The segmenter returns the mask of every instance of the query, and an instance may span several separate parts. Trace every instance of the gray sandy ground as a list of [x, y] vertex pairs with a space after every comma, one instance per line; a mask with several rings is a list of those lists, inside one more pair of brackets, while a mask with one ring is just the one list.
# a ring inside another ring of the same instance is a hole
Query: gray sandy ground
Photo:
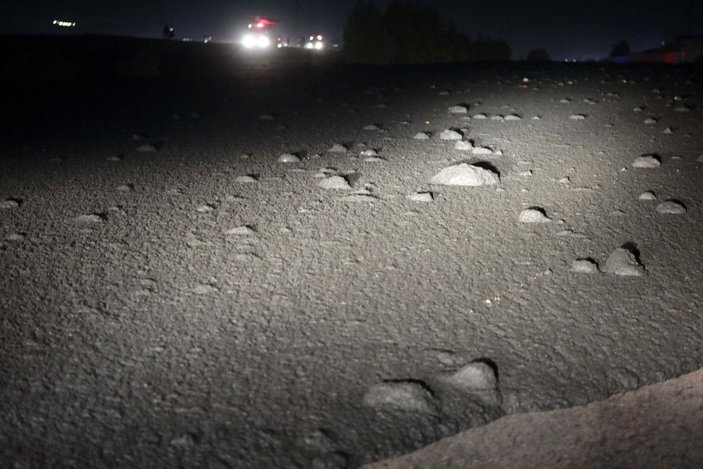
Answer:
[[440, 467], [446, 469], [493, 468], [582, 468], [605, 467], [634, 468], [695, 468], [703, 466], [703, 371], [698, 371], [679, 378], [615, 396], [605, 401], [581, 407], [542, 413], [534, 413], [506, 416], [488, 425], [448, 438], [412, 454], [365, 467], [383, 469], [401, 469]]
[[[699, 72], [686, 68], [480, 66], [366, 70], [326, 67], [287, 73], [269, 64], [223, 77], [195, 76], [190, 80], [140, 80], [90, 85], [46, 86], [2, 128], [0, 200], [6, 200], [0, 218], [0, 466], [351, 467], [414, 450], [439, 439], [510, 414], [582, 405], [703, 367], [702, 233], [703, 121]], [[500, 184], [472, 187], [433, 185], [429, 180], [443, 169], [461, 163], [478, 164], [500, 175]], [[588, 258], [600, 266], [622, 245], [641, 268], [642, 276], [571, 272], [573, 261]], [[496, 389], [454, 386], [448, 377], [470, 363], [484, 363], [493, 370]], [[446, 129], [464, 129], [464, 138], [499, 153], [473, 155], [438, 137]], [[685, 205], [684, 214], [659, 213], [656, 202], [638, 199], [645, 190]], [[520, 212], [537, 208], [549, 217], [550, 223], [519, 223]], [[321, 177], [343, 177], [352, 189], [320, 188]], [[631, 167], [637, 157], [655, 154], [661, 159], [658, 168]], [[373, 148], [381, 161], [366, 162], [360, 152]], [[302, 161], [283, 164], [276, 159], [288, 152]], [[447, 112], [454, 105], [469, 105], [468, 115]], [[418, 132], [429, 132], [429, 140], [412, 139]], [[421, 203], [408, 196], [431, 192]], [[519, 115], [519, 120], [491, 119], [496, 116]], [[328, 152], [337, 143], [350, 151]], [[691, 112], [674, 112], [685, 101]], [[137, 151], [149, 143], [155, 151]], [[481, 112], [488, 119], [468, 119]]]

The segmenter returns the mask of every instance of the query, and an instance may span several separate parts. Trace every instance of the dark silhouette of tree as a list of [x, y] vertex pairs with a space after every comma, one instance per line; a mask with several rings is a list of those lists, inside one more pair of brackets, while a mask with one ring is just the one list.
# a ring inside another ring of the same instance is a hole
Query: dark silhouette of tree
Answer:
[[628, 43], [624, 39], [614, 45], [610, 53], [610, 57], [614, 57], [627, 56], [630, 54], [630, 48]]
[[510, 47], [502, 40], [485, 40], [480, 37], [475, 43], [466, 35], [460, 32], [452, 25], [447, 27], [437, 9], [430, 6], [416, 6], [406, 0], [392, 0], [383, 12], [370, 0], [360, 0], [354, 8], [344, 27], [344, 54], [349, 61], [360, 63], [403, 63], [407, 64], [478, 60], [509, 60], [512, 54]]
[[393, 55], [394, 45], [391, 37], [386, 31], [381, 12], [372, 1], [361, 0], [355, 6], [344, 28], [344, 54], [349, 61], [360, 63], [387, 63], [391, 61]]
[[451, 60], [457, 62], [464, 62], [473, 60], [473, 41], [465, 34], [456, 30], [453, 24], [450, 24], [447, 34], [447, 38], [449, 46]]
[[551, 61], [550, 57], [547, 51], [543, 48], [536, 49], [530, 50], [527, 56], [527, 61]]
[[484, 38], [480, 35], [479, 38], [474, 45], [474, 60], [483, 61], [509, 61], [512, 55], [512, 50], [504, 40], [494, 40], [490, 38]]

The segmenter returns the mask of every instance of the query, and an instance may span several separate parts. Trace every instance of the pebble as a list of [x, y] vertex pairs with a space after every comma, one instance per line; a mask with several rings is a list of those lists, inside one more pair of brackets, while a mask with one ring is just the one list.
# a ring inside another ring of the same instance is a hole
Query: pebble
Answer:
[[599, 273], [599, 268], [596, 262], [589, 258], [580, 258], [572, 261], [570, 269], [571, 272], [580, 273], [591, 274], [595, 274]]
[[413, 194], [407, 195], [407, 199], [417, 202], [432, 202], [434, 198], [432, 192], [418, 192]]
[[207, 213], [212, 212], [215, 208], [215, 206], [211, 204], [204, 204], [200, 206], [198, 206], [195, 210], [196, 212], [201, 213]]
[[638, 262], [634, 253], [626, 248], [622, 247], [614, 250], [609, 256], [604, 267], [603, 272], [610, 274], [624, 276], [643, 276], [645, 272], [644, 267]]
[[586, 119], [586, 115], [584, 114], [573, 114], [575, 115], [571, 115], [570, 118], [572, 120], [584, 120]]
[[151, 144], [145, 144], [140, 146], [135, 150], [138, 152], [145, 152], [143, 153], [155, 152], [157, 151], [157, 147], [155, 145]]
[[474, 144], [470, 141], [461, 140], [457, 141], [454, 148], [457, 150], [462, 151], [466, 151], [475, 149], [474, 148]]
[[378, 410], [388, 409], [414, 413], [429, 414], [434, 414], [430, 404], [432, 396], [425, 386], [418, 382], [402, 381], [400, 382], [384, 382], [370, 387], [363, 397], [363, 404], [368, 407]]
[[251, 175], [242, 175], [235, 178], [235, 182], [240, 183], [255, 183], [257, 182], [257, 178]]
[[476, 361], [464, 366], [453, 374], [442, 377], [442, 381], [455, 387], [467, 391], [483, 391], [494, 390], [498, 388], [498, 383], [495, 371], [491, 366], [486, 363], [480, 361]]
[[546, 215], [542, 209], [538, 208], [529, 208], [524, 210], [519, 214], [518, 221], [522, 223], [547, 223], [552, 220]]
[[299, 163], [301, 160], [298, 156], [290, 153], [285, 153], [281, 155], [280, 155], [277, 160], [280, 163], [288, 164], [291, 163]]
[[448, 112], [452, 114], [466, 114], [468, 113], [468, 109], [466, 106], [462, 105], [457, 105], [449, 107]]
[[478, 186], [499, 184], [499, 175], [492, 171], [478, 166], [470, 165], [462, 162], [461, 164], [444, 168], [437, 174], [430, 179], [430, 184], [457, 186]]
[[370, 124], [363, 127], [364, 132], [365, 131], [380, 131], [381, 129], [378, 125], [374, 124]]
[[477, 146], [472, 149], [473, 154], [478, 155], [493, 155], [494, 153], [493, 149], [483, 146]]
[[472, 119], [479, 120], [484, 120], [488, 118], [488, 116], [484, 113], [479, 113], [472, 116]]
[[123, 159], [122, 156], [118, 155], [112, 155], [114, 156], [109, 156], [106, 160], [111, 162], [115, 162], [120, 161]]
[[656, 194], [654, 192], [650, 191], [646, 191], [642, 193], [638, 196], [638, 200], [643, 200], [647, 201], [656, 200], [657, 198]]
[[334, 153], [345, 153], [349, 150], [348, 149], [345, 145], [341, 144], [335, 144], [327, 151]]
[[504, 117], [505, 121], [518, 121], [522, 119], [521, 116], [514, 114], [509, 114]]
[[651, 117], [646, 119], [642, 122], [646, 125], [653, 125], [657, 123], [657, 119]]
[[351, 188], [350, 184], [344, 177], [340, 176], [330, 176], [332, 177], [327, 177], [321, 180], [317, 185], [324, 189], [331, 190], [350, 190]]
[[657, 205], [656, 210], [658, 213], [665, 214], [685, 214], [687, 210], [684, 204], [674, 200], [667, 200]]
[[247, 225], [242, 225], [230, 229], [225, 231], [225, 234], [230, 235], [244, 236], [248, 235], [252, 235], [256, 233], [256, 232], [251, 226]]
[[413, 139], [418, 140], [429, 140], [430, 138], [430, 134], [427, 132], [417, 132], [413, 137]]
[[635, 159], [632, 164], [632, 167], [639, 168], [656, 168], [661, 166], [661, 162], [659, 158], [655, 155], [644, 155]]
[[448, 129], [443, 131], [442, 131], [439, 136], [441, 140], [462, 140], [463, 138], [463, 134], [458, 131], [452, 129]]
[[16, 208], [20, 206], [21, 202], [19, 199], [8, 198], [0, 201], [0, 209], [9, 209]]

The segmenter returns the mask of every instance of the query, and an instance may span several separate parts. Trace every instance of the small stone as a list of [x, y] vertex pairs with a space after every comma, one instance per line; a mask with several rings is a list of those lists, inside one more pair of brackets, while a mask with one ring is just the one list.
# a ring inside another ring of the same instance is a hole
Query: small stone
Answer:
[[586, 119], [586, 115], [584, 114], [573, 114], [575, 115], [571, 115], [570, 118], [572, 120], [584, 120]]
[[599, 268], [597, 264], [593, 259], [587, 258], [582, 258], [574, 260], [571, 264], [570, 271], [576, 273], [595, 274], [599, 273]]
[[318, 184], [321, 188], [329, 190], [350, 190], [351, 188], [350, 184], [344, 177], [340, 176], [330, 176], [332, 177], [327, 177], [321, 180]]
[[374, 157], [378, 156], [378, 152], [374, 149], [367, 149], [360, 152], [360, 156], [365, 157]]
[[547, 223], [552, 220], [546, 215], [542, 209], [538, 208], [529, 208], [524, 210], [519, 214], [518, 221], [522, 223]]
[[692, 109], [687, 106], [679, 106], [674, 109], [675, 112], [690, 112], [691, 110]]
[[501, 115], [492, 115], [490, 119], [494, 121], [500, 121], [500, 122], [504, 121], [504, 117]]
[[286, 164], [299, 163], [301, 160], [298, 156], [290, 153], [284, 153], [278, 157], [277, 161], [280, 163]]
[[624, 276], [643, 276], [645, 272], [643, 266], [638, 261], [634, 253], [627, 248], [621, 247], [613, 251], [609, 256], [604, 267], [603, 272], [610, 274]]
[[431, 394], [424, 385], [418, 382], [403, 381], [401, 382], [386, 382], [374, 385], [369, 389], [363, 397], [363, 402], [365, 406], [380, 410], [395, 410], [407, 412], [426, 414], [433, 414], [430, 404], [432, 398]]
[[447, 130], [442, 131], [439, 136], [441, 140], [461, 140], [463, 139], [463, 135], [459, 131], [451, 129], [447, 129]]
[[473, 114], [472, 119], [479, 120], [485, 120], [489, 117], [484, 113], [478, 113], [474, 115]]
[[466, 106], [462, 105], [457, 105], [449, 107], [448, 112], [452, 114], [466, 114], [468, 113], [468, 109]]
[[198, 206], [195, 210], [196, 212], [201, 213], [207, 213], [212, 212], [215, 208], [215, 206], [211, 204], [204, 204], [200, 206]]
[[646, 191], [642, 193], [638, 196], [638, 200], [650, 201], [658, 199], [654, 192], [650, 191]]
[[514, 114], [509, 114], [504, 117], [505, 121], [518, 121], [522, 119], [521, 116]]
[[490, 170], [477, 166], [462, 163], [458, 165], [448, 167], [443, 169], [430, 180], [430, 184], [460, 186], [478, 186], [498, 184], [500, 182], [498, 174]]
[[15, 232], [16, 233], [11, 233], [5, 236], [4, 240], [10, 242], [20, 242], [25, 240], [27, 236], [23, 233], [19, 233]]
[[432, 202], [434, 199], [432, 192], [416, 192], [418, 193], [411, 194], [407, 196], [408, 199], [417, 202]]
[[685, 214], [687, 210], [684, 204], [674, 200], [667, 200], [657, 205], [656, 210], [658, 213], [665, 214], [674, 214], [676, 215]]
[[155, 152], [158, 150], [156, 146], [152, 144], [146, 144], [139, 146], [136, 150], [137, 152], [141, 152], [146, 153]]
[[656, 155], [644, 155], [635, 159], [633, 163], [632, 162], [632, 167], [639, 168], [656, 168], [661, 166], [661, 162], [660, 158]]
[[328, 151], [332, 153], [345, 153], [349, 150], [348, 149], [345, 145], [341, 144], [334, 144]]
[[695, 160], [698, 162], [703, 162], [703, 154], [702, 154]]
[[430, 138], [430, 134], [427, 132], [417, 132], [413, 137], [413, 139], [418, 140], [429, 140]]
[[259, 119], [262, 120], [267, 121], [274, 120], [274, 115], [271, 113], [264, 113], [259, 116]]
[[251, 226], [247, 225], [242, 225], [230, 229], [225, 231], [225, 234], [230, 235], [243, 236], [252, 235], [256, 233], [256, 232]]
[[646, 125], [653, 125], [657, 123], [657, 119], [651, 117], [646, 119], [642, 122]]
[[473, 154], [478, 155], [493, 155], [494, 153], [493, 149], [483, 146], [477, 146], [479, 147], [474, 147], [472, 150]]
[[374, 124], [371, 124], [364, 126], [362, 130], [367, 131], [380, 131], [381, 129], [378, 125]]
[[674, 133], [674, 132], [673, 128], [669, 127], [665, 128], [667, 129], [664, 129], [663, 133], [666, 134], [670, 135]]
[[461, 140], [457, 141], [454, 148], [457, 150], [462, 151], [466, 151], [473, 150], [474, 148], [473, 143], [470, 141]]
[[105, 160], [112, 162], [115, 162], [123, 160], [122, 159], [122, 157], [118, 155], [114, 155], [109, 157]]
[[122, 192], [130, 192], [134, 189], [133, 185], [129, 184], [123, 184], [125, 185], [121, 185], [117, 186], [117, 191]]
[[19, 199], [7, 198], [9, 199], [0, 200], [0, 209], [11, 209], [16, 208], [20, 206], [21, 202]]
[[235, 178], [235, 182], [240, 183], [255, 183], [257, 182], [257, 178], [251, 175], [242, 175]]

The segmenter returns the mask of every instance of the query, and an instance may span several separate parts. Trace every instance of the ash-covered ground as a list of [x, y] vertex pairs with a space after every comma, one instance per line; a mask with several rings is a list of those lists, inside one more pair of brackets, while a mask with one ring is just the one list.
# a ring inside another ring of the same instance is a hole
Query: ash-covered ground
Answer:
[[581, 405], [701, 368], [703, 360], [703, 211], [703, 106], [699, 68], [513, 64], [374, 68], [325, 63], [283, 68], [263, 58], [214, 75], [194, 70], [190, 76], [57, 82], [5, 88], [16, 105], [5, 113], [0, 159], [0, 465], [82, 467], [352, 467], [409, 451], [508, 414]]

